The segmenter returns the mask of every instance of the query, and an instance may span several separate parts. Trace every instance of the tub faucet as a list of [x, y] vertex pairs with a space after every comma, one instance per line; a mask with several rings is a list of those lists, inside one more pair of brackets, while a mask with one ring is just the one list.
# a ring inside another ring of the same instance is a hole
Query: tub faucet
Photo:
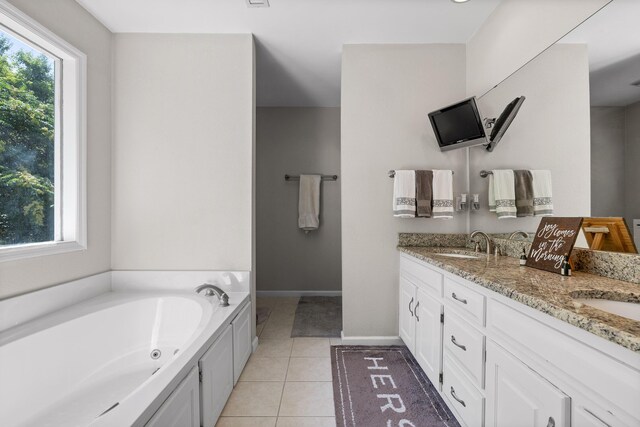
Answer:
[[219, 305], [224, 307], [229, 306], [229, 301], [228, 303], [229, 298], [228, 294], [223, 291], [223, 290], [216, 286], [211, 284], [206, 283], [199, 286], [195, 289], [196, 293], [200, 293], [201, 291], [205, 290], [204, 296], [208, 297], [215, 295], [219, 298]]
[[479, 235], [485, 238], [486, 242], [486, 251], [487, 255], [491, 255], [491, 241], [488, 235], [485, 233], [479, 230], [474, 230], [470, 235], [470, 239], [474, 239], [477, 235]]
[[529, 237], [528, 233], [523, 231], [518, 230], [516, 231], [515, 231], [509, 235], [508, 240], [512, 240], [515, 236], [519, 235], [526, 239]]

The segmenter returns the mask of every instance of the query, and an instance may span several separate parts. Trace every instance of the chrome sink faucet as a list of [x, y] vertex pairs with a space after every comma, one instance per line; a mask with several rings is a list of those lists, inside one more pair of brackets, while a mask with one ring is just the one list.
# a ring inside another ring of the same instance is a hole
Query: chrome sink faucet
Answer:
[[486, 242], [486, 251], [487, 255], [491, 255], [491, 241], [488, 235], [485, 233], [479, 230], [474, 230], [470, 235], [470, 239], [474, 239], [475, 237], [479, 235], [485, 238]]
[[229, 306], [229, 298], [228, 294], [218, 287], [209, 283], [205, 283], [205, 284], [198, 286], [195, 290], [198, 294], [204, 290], [204, 296], [208, 297], [211, 296], [216, 295], [219, 301], [219, 305], [224, 307]]
[[524, 239], [528, 239], [529, 236], [528, 233], [520, 230], [516, 230], [518, 231], [515, 231], [509, 235], [508, 240], [512, 240], [515, 236], [519, 235], [523, 237]]

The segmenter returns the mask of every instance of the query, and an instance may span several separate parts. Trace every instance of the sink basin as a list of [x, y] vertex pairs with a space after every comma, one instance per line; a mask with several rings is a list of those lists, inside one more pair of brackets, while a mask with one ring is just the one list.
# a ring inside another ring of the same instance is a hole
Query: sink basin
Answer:
[[434, 253], [434, 255], [435, 255], [454, 258], [471, 259], [479, 259], [479, 257], [477, 256], [464, 254], [454, 253]]
[[574, 299], [574, 301], [603, 311], [624, 317], [637, 321], [640, 321], [640, 303], [634, 303], [602, 299], [586, 298], [582, 298], [580, 299]]

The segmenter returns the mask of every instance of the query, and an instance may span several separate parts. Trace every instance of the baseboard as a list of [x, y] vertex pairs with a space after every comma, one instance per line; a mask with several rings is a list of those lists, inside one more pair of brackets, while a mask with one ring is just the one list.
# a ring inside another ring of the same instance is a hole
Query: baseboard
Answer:
[[252, 352], [255, 352], [257, 349], [259, 343], [259, 339], [258, 336], [255, 336], [252, 343]]
[[379, 346], [404, 345], [404, 343], [399, 336], [345, 336], [343, 330], [341, 333], [342, 341], [342, 345], [372, 345]]
[[308, 291], [288, 290], [286, 291], [256, 291], [257, 297], [291, 297], [314, 296], [342, 296], [342, 291], [322, 291], [318, 290], [314, 291]]

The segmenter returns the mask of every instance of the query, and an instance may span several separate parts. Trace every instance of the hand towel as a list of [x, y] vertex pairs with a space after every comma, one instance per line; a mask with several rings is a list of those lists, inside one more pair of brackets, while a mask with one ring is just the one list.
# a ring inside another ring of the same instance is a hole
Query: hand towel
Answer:
[[493, 174], [489, 174], [488, 177], [489, 181], [488, 182], [488, 201], [489, 211], [492, 212], [496, 212], [496, 205], [494, 187], [494, 179]]
[[496, 212], [498, 219], [515, 218], [517, 213], [515, 201], [515, 180], [513, 170], [493, 170], [493, 191], [495, 199]]
[[524, 217], [533, 216], [534, 212], [533, 205], [533, 186], [532, 175], [529, 170], [514, 170], [515, 184], [515, 196], [517, 213], [517, 217]]
[[420, 217], [430, 218], [432, 214], [432, 194], [433, 172], [430, 170], [415, 170], [416, 178], [416, 196], [417, 216]]
[[300, 175], [299, 196], [299, 211], [298, 226], [306, 232], [317, 229], [319, 225], [320, 199], [320, 189], [321, 175]]
[[552, 188], [552, 183], [551, 172], [548, 170], [531, 170], [533, 185], [533, 207], [535, 216], [553, 216]]
[[452, 219], [454, 210], [453, 207], [453, 174], [451, 170], [433, 170], [433, 218], [448, 219]]
[[416, 184], [415, 171], [411, 170], [396, 170], [394, 181], [393, 208], [393, 216], [401, 218], [412, 218], [416, 216]]

